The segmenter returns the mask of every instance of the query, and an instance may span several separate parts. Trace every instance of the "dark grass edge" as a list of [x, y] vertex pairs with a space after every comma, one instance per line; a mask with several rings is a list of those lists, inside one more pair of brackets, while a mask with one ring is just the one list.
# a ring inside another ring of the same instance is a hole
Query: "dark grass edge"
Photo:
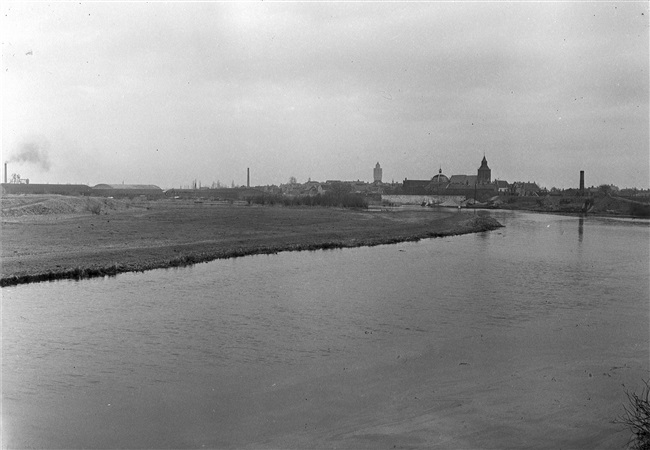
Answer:
[[243, 247], [211, 252], [192, 252], [170, 258], [139, 264], [113, 264], [109, 266], [95, 267], [78, 267], [70, 269], [31, 274], [9, 276], [0, 278], [0, 287], [5, 287], [39, 282], [69, 279], [77, 280], [118, 275], [122, 273], [137, 272], [159, 269], [185, 267], [214, 260], [266, 254], [274, 254], [287, 251], [308, 251], [388, 245], [404, 242], [415, 242], [425, 239], [468, 234], [491, 231], [504, 226], [493, 218], [480, 216], [462, 223], [454, 230], [430, 231], [404, 236], [403, 235], [377, 238], [343, 240], [297, 244], [274, 245], [248, 248]]

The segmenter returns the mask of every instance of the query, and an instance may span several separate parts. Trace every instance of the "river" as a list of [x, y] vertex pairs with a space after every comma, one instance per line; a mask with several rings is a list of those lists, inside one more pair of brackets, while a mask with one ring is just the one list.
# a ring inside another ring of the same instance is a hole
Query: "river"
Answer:
[[641, 220], [566, 216], [493, 211], [505, 228], [490, 232], [375, 247], [262, 255], [215, 261], [186, 268], [161, 270], [79, 281], [68, 280], [2, 288], [2, 448], [394, 448], [608, 448], [624, 444], [629, 434], [611, 421], [622, 412], [626, 389], [637, 389], [649, 373], [649, 222]]

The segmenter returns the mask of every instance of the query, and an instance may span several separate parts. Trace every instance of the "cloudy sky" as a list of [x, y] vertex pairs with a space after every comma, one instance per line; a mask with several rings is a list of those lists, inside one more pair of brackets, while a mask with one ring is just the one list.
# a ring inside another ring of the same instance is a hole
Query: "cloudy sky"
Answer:
[[475, 174], [485, 154], [494, 177], [511, 181], [535, 181], [546, 187], [576, 187], [581, 169], [586, 171], [586, 185], [615, 184], [621, 187], [649, 187], [649, 14], [647, 2], [544, 2], [290, 3], [138, 2], [106, 3], [29, 3], [4, 1], [2, 7], [2, 159], [9, 162], [9, 174], [16, 172], [36, 183], [146, 183], [167, 188], [190, 184], [195, 179], [207, 186], [213, 182], [246, 184], [246, 168], [250, 168], [252, 185], [286, 183], [292, 175], [300, 181], [336, 179], [372, 181], [372, 169], [378, 161], [383, 168], [384, 181], [431, 178], [441, 166], [444, 174]]

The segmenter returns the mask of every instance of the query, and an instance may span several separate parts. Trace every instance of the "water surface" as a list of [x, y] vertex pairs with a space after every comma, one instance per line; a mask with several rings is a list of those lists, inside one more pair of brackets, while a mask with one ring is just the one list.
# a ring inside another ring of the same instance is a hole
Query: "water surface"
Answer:
[[[68, 280], [2, 288], [3, 446], [55, 448], [144, 447], [236, 447], [287, 444], [268, 422], [276, 406], [284, 401], [289, 412], [298, 408], [288, 400], [263, 400], [282, 387], [293, 391], [310, 380], [330, 380], [344, 369], [358, 375], [351, 383], [403, 360], [435, 354], [442, 362], [454, 358], [455, 371], [464, 364], [463, 353], [472, 356], [471, 364], [504, 379], [509, 374], [560, 366], [570, 373], [576, 353], [589, 361], [618, 359], [631, 370], [613, 372], [619, 381], [633, 382], [648, 371], [648, 316], [649, 230], [647, 221], [493, 212], [506, 227], [497, 231], [376, 247], [262, 255], [216, 261], [187, 268], [163, 270], [76, 282]], [[288, 417], [278, 429], [286, 434], [303, 436], [296, 446], [321, 444], [360, 447], [359, 437], [332, 437], [325, 421], [309, 435]], [[471, 354], [470, 339], [495, 339], [482, 355]], [[327, 408], [327, 399], [297, 414], [309, 417]], [[413, 382], [392, 373], [396, 392]], [[622, 396], [598, 387], [594, 395], [604, 400]], [[505, 433], [500, 441], [486, 441], [512, 446], [516, 438]], [[365, 422], [382, 424], [380, 410], [373, 419], [363, 415]], [[555, 398], [550, 386], [540, 390], [544, 398]], [[362, 417], [350, 406], [348, 422]], [[557, 444], [570, 443], [559, 434]], [[382, 394], [369, 390], [365, 398]], [[410, 444], [424, 447], [429, 440]]]

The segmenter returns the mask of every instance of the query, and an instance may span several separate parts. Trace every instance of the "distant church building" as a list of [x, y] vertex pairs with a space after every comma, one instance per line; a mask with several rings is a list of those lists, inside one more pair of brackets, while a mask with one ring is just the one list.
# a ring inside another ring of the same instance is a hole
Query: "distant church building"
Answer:
[[439, 185], [442, 184], [446, 187], [446, 186], [449, 182], [450, 181], [448, 177], [442, 173], [442, 169], [440, 167], [438, 174], [434, 175], [432, 179], [431, 178], [431, 182], [436, 183]]
[[488, 166], [486, 157], [484, 155], [480, 167], [475, 175], [452, 175], [450, 178], [443, 174], [441, 167], [438, 171], [430, 180], [413, 180], [405, 179], [402, 185], [402, 193], [405, 195], [433, 195], [460, 196], [484, 201], [497, 194], [501, 188], [504, 192], [508, 190], [508, 184], [504, 181], [492, 182], [491, 175], [491, 170]]
[[377, 183], [381, 183], [382, 181], [382, 168], [381, 168], [379, 163], [377, 162], [373, 172], [374, 176], [374, 182]]
[[478, 169], [477, 180], [477, 184], [487, 184], [491, 183], [491, 171], [487, 164], [485, 155], [482, 160], [480, 168]]

